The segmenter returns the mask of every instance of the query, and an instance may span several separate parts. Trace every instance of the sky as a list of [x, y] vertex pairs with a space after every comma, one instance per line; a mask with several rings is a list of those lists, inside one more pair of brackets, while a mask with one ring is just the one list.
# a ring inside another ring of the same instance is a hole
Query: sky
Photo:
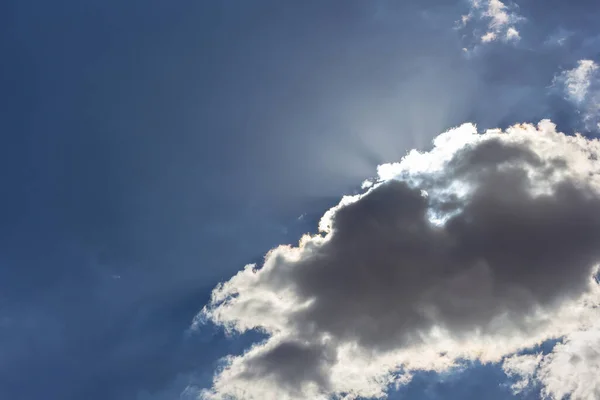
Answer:
[[283, 0], [73, 1], [6, 0], [0, 6], [0, 398], [14, 400], [367, 399], [597, 399], [600, 395], [600, 291], [596, 274], [600, 258], [600, 141], [600, 2], [588, 0], [443, 0], [403, 1], [381, 0]]

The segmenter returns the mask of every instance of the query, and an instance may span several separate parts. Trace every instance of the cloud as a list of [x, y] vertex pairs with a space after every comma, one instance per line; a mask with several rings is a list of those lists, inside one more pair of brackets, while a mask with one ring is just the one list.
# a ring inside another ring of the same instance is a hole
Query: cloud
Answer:
[[496, 33], [492, 32], [487, 32], [486, 34], [481, 37], [481, 41], [485, 43], [490, 42], [496, 40], [497, 36]]
[[[333, 394], [349, 399], [360, 397], [383, 397], [389, 385], [410, 382], [411, 373], [418, 370], [444, 371], [456, 365], [459, 359], [499, 362], [503, 357], [551, 338], [556, 338], [577, 331], [599, 301], [597, 286], [592, 277], [600, 258], [600, 167], [595, 160], [600, 152], [600, 142], [579, 136], [568, 136], [556, 131], [555, 125], [545, 119], [536, 126], [526, 124], [512, 126], [504, 132], [497, 129], [478, 134], [474, 125], [468, 123], [437, 136], [430, 152], [411, 151], [398, 163], [380, 165], [377, 182], [360, 195], [347, 196], [321, 217], [320, 234], [304, 236], [297, 246], [280, 246], [267, 253], [263, 266], [250, 265], [214, 289], [211, 300], [198, 317], [224, 327], [230, 333], [258, 330], [269, 336], [242, 355], [227, 357], [224, 367], [215, 376], [212, 388], [201, 393], [205, 399], [328, 398]], [[510, 371], [525, 371], [514, 363]]]
[[598, 68], [597, 64], [591, 60], [580, 60], [577, 67], [563, 72], [562, 77], [564, 82], [566, 95], [572, 101], [579, 104], [583, 102], [587, 96], [591, 85], [591, 81], [594, 77]]
[[570, 395], [572, 399], [596, 399], [600, 397], [600, 383], [597, 378], [600, 374], [600, 326], [597, 322], [594, 327], [568, 335], [563, 343], [558, 344], [550, 354], [544, 357], [537, 374], [539, 380], [544, 388], [543, 393], [554, 399], [562, 399]]
[[520, 379], [514, 383], [511, 388], [515, 394], [521, 393], [529, 387], [542, 359], [543, 355], [539, 353], [537, 354], [515, 355], [504, 360], [502, 367], [505, 373], [510, 377], [517, 377]]
[[592, 400], [600, 398], [600, 383], [597, 378], [600, 374], [600, 319], [600, 313], [595, 309], [594, 320], [581, 329], [566, 335], [562, 342], [556, 345], [548, 355], [524, 356], [515, 356], [507, 358], [502, 366], [509, 376], [519, 377], [519, 381], [512, 387], [517, 393], [536, 385], [541, 386], [543, 396], [550, 399], [561, 400], [567, 398], [575, 400]]
[[506, 40], [519, 40], [520, 38], [520, 33], [513, 27], [509, 27], [506, 32]]
[[564, 91], [565, 98], [574, 104], [582, 115], [586, 129], [600, 130], [600, 74], [598, 69], [598, 65], [594, 60], [585, 59], [578, 61], [576, 68], [564, 71], [554, 78], [554, 84]]
[[508, 6], [500, 0], [470, 0], [470, 12], [462, 16], [458, 26], [464, 28], [469, 24], [474, 22], [477, 26], [474, 27], [474, 35], [479, 37], [479, 42], [483, 43], [487, 43], [499, 40], [504, 42], [517, 41], [521, 38], [516, 26], [525, 20], [522, 16], [518, 14], [516, 5]]
[[555, 46], [564, 46], [567, 42], [572, 35], [573, 37], [573, 32], [567, 30], [561, 27], [548, 36], [544, 43], [544, 45], [552, 47]]

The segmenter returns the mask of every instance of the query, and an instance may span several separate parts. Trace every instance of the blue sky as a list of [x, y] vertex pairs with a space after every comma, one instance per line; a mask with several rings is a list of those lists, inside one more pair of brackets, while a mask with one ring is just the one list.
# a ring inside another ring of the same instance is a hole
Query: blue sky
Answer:
[[[223, 356], [241, 353], [262, 336], [254, 331], [227, 339], [221, 327], [211, 324], [190, 330], [194, 318], [208, 301], [214, 287], [279, 244], [295, 244], [304, 232], [316, 232], [319, 218], [345, 194], [357, 194], [363, 181], [376, 175], [378, 165], [400, 160], [411, 148], [427, 149], [435, 136], [466, 121], [477, 124], [479, 130], [550, 119], [568, 136], [577, 131], [593, 139], [599, 132], [600, 79], [594, 67], [600, 60], [600, 4], [594, 1], [522, 0], [505, 4], [507, 19], [495, 24], [487, 1], [477, 9], [470, 1], [197, 1], [72, 1], [7, 0], [0, 5], [0, 182], [3, 188], [0, 200], [0, 399], [170, 400], [196, 397], [199, 389], [208, 388]], [[446, 374], [419, 371], [408, 385], [390, 392], [390, 399], [488, 399], [539, 398], [539, 386], [514, 396], [502, 367], [466, 361], [468, 367]]]

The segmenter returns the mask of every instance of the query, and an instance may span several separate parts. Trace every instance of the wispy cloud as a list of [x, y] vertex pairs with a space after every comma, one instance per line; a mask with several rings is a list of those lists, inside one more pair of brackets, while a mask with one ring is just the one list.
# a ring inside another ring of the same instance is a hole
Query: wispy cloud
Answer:
[[577, 67], [573, 69], [564, 72], [561, 77], [564, 83], [566, 95], [572, 101], [578, 104], [580, 104], [584, 102], [589, 93], [589, 90], [598, 68], [597, 64], [591, 60], [580, 60]]
[[559, 87], [564, 93], [566, 99], [573, 103], [581, 114], [586, 128], [592, 130], [600, 130], [600, 73], [598, 65], [595, 61], [588, 59], [578, 61], [577, 66], [572, 69], [564, 71], [554, 78], [554, 85]]
[[502, 365], [504, 371], [510, 378], [516, 378], [516, 382], [512, 384], [511, 388], [515, 394], [521, 393], [532, 386], [533, 384], [534, 377], [544, 356], [540, 353], [536, 354], [515, 355], [505, 359]]

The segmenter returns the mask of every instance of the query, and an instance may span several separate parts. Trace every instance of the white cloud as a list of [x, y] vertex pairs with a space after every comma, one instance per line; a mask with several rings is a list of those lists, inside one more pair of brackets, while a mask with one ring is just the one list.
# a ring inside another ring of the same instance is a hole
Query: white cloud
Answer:
[[505, 42], [514, 42], [520, 40], [520, 33], [517, 29], [517, 25], [525, 20], [523, 17], [518, 14], [516, 5], [508, 6], [500, 0], [471, 0], [469, 13], [462, 16], [458, 27], [465, 28], [471, 23], [475, 24], [473, 29], [476, 33], [481, 31], [485, 32], [478, 35], [481, 43], [489, 43], [499, 40]]
[[565, 93], [565, 98], [573, 103], [582, 115], [586, 128], [591, 130], [595, 130], [599, 128], [600, 118], [600, 73], [597, 63], [592, 60], [580, 60], [575, 68], [564, 71], [554, 78], [554, 85], [558, 85]]
[[513, 27], [509, 27], [506, 32], [506, 40], [518, 40], [520, 39], [520, 35], [518, 31]]
[[365, 179], [361, 185], [362, 190], [363, 189], [367, 189], [373, 186], [374, 184], [375, 183], [371, 180], [367, 179], [366, 180]]
[[[345, 197], [322, 217], [317, 235], [305, 235], [296, 246], [279, 246], [268, 253], [261, 269], [252, 264], [216, 288], [197, 321], [210, 320], [232, 333], [258, 329], [269, 337], [239, 356], [230, 356], [215, 377], [212, 388], [201, 393], [205, 399], [308, 399], [383, 397], [390, 386], [409, 383], [414, 370], [447, 371], [463, 359], [499, 363], [503, 358], [552, 338], [569, 337], [589, 328], [600, 304], [599, 287], [592, 278], [594, 265], [600, 261], [600, 165], [595, 160], [600, 154], [600, 142], [579, 136], [565, 136], [548, 120], [537, 125], [517, 124], [504, 132], [497, 129], [480, 134], [468, 123], [437, 136], [430, 152], [412, 151], [398, 163], [380, 165], [376, 182], [363, 194]], [[544, 371], [557, 369], [562, 359], [544, 358], [544, 362], [521, 356], [503, 361], [506, 373], [523, 377], [513, 388], [524, 389], [532, 379], [544, 380]], [[564, 386], [575, 393], [581, 388], [573, 384]], [[551, 394], [551, 379], [544, 385]]]
[[598, 69], [597, 64], [591, 60], [580, 60], [576, 68], [566, 71], [563, 74], [565, 87], [565, 91], [569, 99], [577, 103], [582, 103], [588, 95], [592, 80]]
[[497, 29], [501, 29], [509, 25], [514, 17], [508, 13], [506, 5], [499, 0], [489, 0], [487, 9], [484, 14], [486, 16], [490, 18], [490, 28]]
[[[563, 399], [569, 396], [573, 400], [595, 400], [600, 398], [600, 351], [600, 324], [596, 323], [596, 325], [587, 330], [578, 331], [567, 335], [563, 343], [556, 345], [553, 351], [542, 360], [537, 376], [543, 387], [543, 393], [553, 399]], [[600, 321], [600, 313], [595, 316]]]
[[531, 385], [536, 372], [543, 357], [541, 353], [536, 354], [522, 355], [515, 355], [504, 360], [502, 367], [505, 373], [510, 377], [517, 377], [518, 379], [511, 387], [514, 393], [516, 394], [520, 393], [526, 389]]
[[600, 340], [600, 309], [590, 309], [587, 323], [581, 323], [581, 328], [566, 335], [561, 343], [557, 344], [549, 354], [532, 356], [514, 356], [506, 359], [503, 366], [505, 371], [509, 376], [518, 377], [519, 381], [512, 387], [517, 393], [533, 385], [541, 385], [542, 395], [551, 400], [562, 400], [568, 398], [572, 400], [595, 400], [600, 398]]
[[493, 42], [492, 41], [496, 40], [497, 36], [495, 32], [490, 32], [492, 31], [488, 32], [480, 38], [483, 43]]

